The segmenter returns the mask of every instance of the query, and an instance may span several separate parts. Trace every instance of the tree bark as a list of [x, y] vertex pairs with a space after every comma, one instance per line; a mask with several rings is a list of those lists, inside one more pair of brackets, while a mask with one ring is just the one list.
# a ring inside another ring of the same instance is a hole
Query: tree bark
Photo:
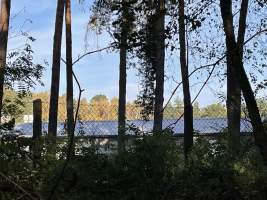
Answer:
[[255, 97], [253, 91], [246, 73], [243, 64], [243, 63], [240, 59], [238, 66], [237, 65], [238, 69], [239, 76], [238, 76], [241, 88], [246, 104], [248, 111], [249, 116], [251, 120], [251, 124], [252, 124], [255, 141], [255, 143], [258, 147], [260, 151], [264, 162], [266, 166], [267, 164], [267, 134], [264, 127], [259, 111]]
[[226, 0], [220, 0], [220, 4], [225, 33], [226, 37], [227, 55], [227, 63], [230, 58], [232, 63], [232, 68], [235, 68], [235, 75], [237, 78], [242, 92], [246, 103], [250, 119], [252, 124], [255, 141], [255, 143], [259, 148], [264, 161], [267, 166], [267, 135], [264, 129], [264, 125], [263, 125], [255, 97], [253, 91], [246, 73], [244, 68], [243, 59], [243, 52], [244, 38], [246, 27], [246, 20], [248, 5], [248, 0], [242, 0], [241, 7], [239, 23], [238, 38], [236, 43], [234, 32], [233, 21], [232, 9], [231, 7], [232, 1]]
[[227, 62], [227, 109], [228, 127], [228, 131], [234, 146], [238, 146], [240, 142], [240, 129], [241, 107], [241, 92], [239, 83], [236, 65], [237, 65], [237, 59], [235, 54], [236, 44], [233, 22], [232, 5], [232, 1], [228, 1], [225, 3], [221, 4], [221, 9], [223, 20], [224, 28], [226, 36], [226, 46], [227, 50], [226, 54]]
[[164, 71], [165, 49], [165, 4], [164, 0], [158, 0], [157, 3], [156, 15], [155, 13], [156, 20], [154, 25], [155, 31], [155, 43], [156, 49], [155, 68], [156, 80], [155, 95], [154, 116], [154, 121], [153, 130], [157, 132], [162, 130], [163, 113], [164, 91]]
[[73, 134], [74, 128], [74, 117], [73, 92], [73, 88], [72, 59], [72, 42], [71, 13], [71, 0], [66, 0], [65, 14], [66, 34], [66, 76], [67, 89], [66, 94], [67, 92], [66, 99], [67, 121], [67, 133], [69, 137]]
[[233, 142], [234, 145], [239, 146], [240, 140], [240, 129], [241, 109], [241, 91], [238, 79], [237, 78], [236, 69], [231, 66], [235, 65], [233, 59], [229, 58], [230, 57], [234, 58], [233, 57], [234, 52], [230, 52], [228, 53], [232, 55], [227, 55], [228, 60], [227, 63], [227, 110], [228, 128], [228, 132], [230, 137]]
[[185, 15], [184, 10], [185, 6], [184, 4], [184, 0], [179, 0], [179, 32], [180, 52], [180, 60], [182, 79], [183, 84], [184, 104], [184, 149], [185, 155], [186, 157], [193, 145], [193, 110], [191, 102], [190, 87], [189, 83], [188, 70], [188, 64], [186, 60], [187, 60], [186, 53], [185, 23]]
[[50, 97], [49, 116], [48, 135], [51, 136], [56, 137], [57, 135], [57, 128], [58, 108], [59, 86], [60, 76], [60, 72], [61, 50], [62, 38], [63, 20], [64, 12], [65, 0], [58, 0], [57, 5], [56, 17], [55, 26], [54, 40], [53, 49], [52, 73], [51, 88]]
[[11, 0], [1, 0], [1, 4], [0, 23], [0, 124], [1, 122], [3, 98], [4, 85], [4, 81], [5, 75], [4, 77], [6, 62], [7, 50], [8, 36], [9, 26], [10, 16]]
[[124, 151], [125, 149], [125, 135], [126, 121], [125, 123], [126, 117], [126, 94], [127, 74], [127, 23], [127, 19], [126, 14], [128, 7], [127, 9], [126, 3], [128, 2], [124, 1], [126, 2], [122, 2], [122, 7], [123, 11], [122, 16], [121, 35], [120, 42], [120, 54], [119, 75], [119, 95], [118, 116], [118, 151], [119, 153]]

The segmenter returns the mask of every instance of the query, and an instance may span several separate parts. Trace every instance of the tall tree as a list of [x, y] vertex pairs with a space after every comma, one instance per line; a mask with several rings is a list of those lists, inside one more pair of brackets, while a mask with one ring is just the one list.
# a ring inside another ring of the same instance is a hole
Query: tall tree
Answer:
[[[236, 61], [234, 60], [235, 48], [235, 42], [236, 44], [235, 38], [232, 9], [232, 0], [229, 8], [223, 11], [222, 12], [226, 13], [222, 16], [224, 16], [224, 25], [227, 37], [226, 43], [227, 49], [226, 55], [227, 59], [227, 108], [228, 128], [229, 134], [234, 144], [238, 144], [239, 142], [240, 128], [241, 106], [241, 93], [238, 78], [236, 65]], [[239, 31], [239, 35], [244, 35], [245, 33], [244, 31], [242, 32]]]
[[155, 94], [154, 115], [154, 121], [153, 130], [156, 131], [161, 131], [162, 129], [163, 114], [164, 92], [164, 74], [165, 48], [165, 11], [166, 13], [165, 6], [165, 0], [157, 0], [156, 3], [156, 12], [154, 16], [154, 21], [155, 43], [155, 58], [154, 62], [155, 76], [156, 85], [155, 83]]
[[193, 144], [193, 108], [191, 102], [190, 87], [189, 82], [188, 71], [188, 67], [186, 51], [186, 40], [185, 19], [185, 5], [184, 0], [179, 0], [179, 30], [180, 53], [180, 60], [182, 79], [183, 84], [184, 104], [184, 148], [185, 154], [186, 156]]
[[[96, 24], [98, 19], [100, 26], [106, 26], [107, 30], [111, 27], [114, 28], [113, 35], [118, 48], [120, 53], [119, 76], [119, 86], [118, 119], [118, 150], [119, 152], [124, 150], [124, 140], [126, 120], [126, 95], [127, 73], [127, 53], [129, 49], [129, 45], [128, 40], [131, 33], [132, 29], [131, 29], [134, 18], [134, 14], [133, 5], [137, 2], [134, 0], [122, 0], [124, 1], [118, 0], [113, 1], [107, 0], [96, 0], [92, 9], [94, 14], [92, 21]], [[111, 24], [111, 19], [115, 19]]]
[[127, 19], [128, 5], [129, 4], [128, 0], [126, 0], [121, 2], [122, 6], [122, 20], [120, 29], [121, 29], [120, 39], [119, 43], [120, 55], [119, 76], [119, 95], [118, 116], [118, 151], [121, 152], [125, 150], [125, 146], [124, 141], [125, 134], [126, 106], [126, 90], [127, 78], [126, 80], [127, 72], [127, 40], [129, 28], [129, 23]]
[[65, 0], [58, 0], [57, 5], [56, 15], [55, 26], [54, 38], [53, 51], [52, 72], [50, 100], [49, 113], [49, 117], [48, 134], [51, 136], [56, 136], [57, 134], [57, 127], [58, 107], [59, 86], [60, 75], [60, 71], [61, 51], [62, 38], [63, 20], [64, 12]]
[[7, 49], [8, 35], [9, 26], [10, 16], [11, 0], [1, 0], [1, 4], [0, 23], [0, 118], [1, 120], [1, 115], [3, 99], [4, 83], [4, 78], [6, 62]]
[[69, 136], [73, 133], [74, 125], [74, 116], [73, 91], [73, 82], [72, 55], [72, 30], [71, 25], [71, 0], [66, 0], [65, 14], [66, 34], [66, 70], [67, 80], [66, 78], [67, 84], [67, 93], [66, 98], [67, 122], [67, 133]]
[[229, 134], [234, 145], [237, 147], [240, 141], [240, 128], [241, 106], [241, 93], [236, 65], [237, 65], [236, 51], [237, 45], [240, 50], [239, 55], [243, 57], [243, 45], [245, 33], [245, 24], [247, 13], [247, 5], [244, 5], [245, 1], [242, 1], [242, 5], [240, 13], [239, 27], [238, 34], [237, 43], [236, 38], [234, 30], [232, 8], [232, 2], [230, 2], [222, 12], [223, 19], [224, 23], [224, 28], [226, 35], [226, 42], [227, 50], [226, 54], [227, 62], [227, 108], [228, 128]]
[[221, 13], [223, 21], [224, 29], [226, 40], [227, 55], [227, 59], [231, 59], [232, 67], [235, 68], [235, 74], [238, 78], [239, 84], [245, 100], [252, 125], [256, 144], [259, 148], [263, 157], [265, 164], [267, 164], [267, 135], [264, 128], [259, 111], [255, 97], [244, 67], [243, 60], [243, 54], [242, 56], [244, 41], [244, 36], [246, 29], [246, 21], [248, 6], [248, 0], [242, 0], [241, 5], [239, 25], [238, 37], [236, 42], [233, 22], [232, 1], [228, 0], [220, 0]]

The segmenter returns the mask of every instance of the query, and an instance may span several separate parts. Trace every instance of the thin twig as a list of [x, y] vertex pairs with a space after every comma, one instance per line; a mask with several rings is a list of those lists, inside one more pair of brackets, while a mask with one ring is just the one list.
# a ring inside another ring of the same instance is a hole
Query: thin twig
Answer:
[[[194, 69], [188, 76], [188, 78], [190, 77], [196, 72], [201, 69], [206, 68], [213, 66], [215, 66], [221, 62], [226, 56], [225, 54], [224, 56], [220, 57], [216, 62], [209, 64], [200, 66], [200, 67]], [[181, 82], [183, 81], [179, 82], [173, 91], [170, 97], [164, 107], [162, 111], [163, 113], [164, 111], [169, 103], [170, 103], [171, 99], [172, 99], [176, 92], [183, 82]], [[214, 70], [213, 68], [212, 71]]]
[[[212, 74], [215, 69], [215, 66], [218, 64], [214, 64], [213, 68], [212, 69], [209, 73], [209, 75], [205, 81], [195, 97], [191, 103], [192, 104], [194, 103], [204, 88], [208, 82], [211, 77]], [[174, 122], [167, 126], [166, 128], [168, 128], [172, 127], [172, 126], [177, 124], [184, 115], [184, 113], [182, 113], [178, 119]]]
[[[223, 56], [218, 59], [215, 63], [204, 65], [197, 68], [189, 74], [189, 77], [198, 70], [203, 68], [213, 66], [213, 67], [206, 80], [203, 84], [201, 88], [200, 89], [192, 102], [193, 104], [200, 94], [211, 77], [212, 74], [214, 70], [216, 65], [220, 63], [226, 56], [226, 54], [223, 55]], [[261, 29], [255, 33], [249, 38], [244, 42], [244, 45], [251, 41], [254, 38], [262, 33], [267, 32], [267, 29]], [[182, 83], [183, 82], [180, 82], [175, 89], [172, 94], [168, 101], [164, 107], [162, 112], [164, 111], [168, 104], [171, 100], [171, 99], [174, 95], [178, 88]], [[173, 123], [167, 126], [166, 128], [170, 128], [172, 126], [177, 124], [180, 119], [184, 116], [184, 112], [183, 114], [181, 114], [179, 118]]]
[[267, 32], [267, 29], [261, 29], [255, 33], [243, 43], [246, 44], [256, 37], [257, 36], [265, 32]]
[[73, 62], [73, 66], [74, 65], [78, 62], [83, 58], [87, 56], [88, 55], [99, 52], [109, 49], [113, 47], [115, 47], [115, 45], [112, 45], [99, 49], [93, 51], [87, 52], [80, 56], [78, 56], [78, 58]]
[[[77, 84], [79, 89], [79, 93], [77, 109], [76, 110], [74, 122], [74, 126], [72, 134], [70, 135], [70, 139], [68, 148], [65, 162], [63, 166], [60, 174], [56, 180], [54, 187], [52, 189], [48, 198], [48, 200], [50, 200], [52, 199], [57, 188], [61, 179], [62, 179], [65, 172], [67, 166], [70, 160], [73, 146], [74, 142], [74, 138], [76, 125], [78, 117], [79, 112], [80, 104], [82, 93], [84, 90], [82, 89], [78, 79], [73, 70], [72, 72], [73, 76]], [[62, 58], [61, 60], [65, 63], [66, 63]]]

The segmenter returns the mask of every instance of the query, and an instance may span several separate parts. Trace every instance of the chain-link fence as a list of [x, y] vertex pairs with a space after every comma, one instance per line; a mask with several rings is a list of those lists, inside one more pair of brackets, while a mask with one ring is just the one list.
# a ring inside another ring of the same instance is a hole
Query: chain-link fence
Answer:
[[[91, 104], [85, 104], [81, 101], [78, 118], [75, 131], [76, 135], [89, 136], [115, 136], [118, 132], [118, 105], [116, 104], [105, 103]], [[210, 108], [199, 108], [194, 107], [194, 130], [196, 134], [215, 134], [227, 131], [227, 125], [226, 108], [218, 104]], [[134, 105], [127, 104], [126, 109], [127, 127], [128, 127], [127, 131], [130, 135], [134, 131], [148, 132], [152, 130], [153, 126], [153, 115], [149, 116], [147, 121], [142, 119], [142, 108]], [[171, 128], [176, 135], [183, 135], [184, 130], [183, 108], [176, 106], [167, 106], [163, 112], [163, 128]], [[15, 130], [26, 135], [32, 135], [32, 126], [33, 118], [32, 103], [27, 103], [26, 109], [22, 115], [16, 118]], [[58, 135], [65, 135], [66, 111], [66, 104], [59, 104], [58, 109]], [[42, 102], [42, 119], [43, 133], [47, 135], [48, 128], [49, 104], [46, 102]], [[251, 124], [243, 114], [242, 116], [240, 128], [242, 133], [247, 133], [252, 131]]]

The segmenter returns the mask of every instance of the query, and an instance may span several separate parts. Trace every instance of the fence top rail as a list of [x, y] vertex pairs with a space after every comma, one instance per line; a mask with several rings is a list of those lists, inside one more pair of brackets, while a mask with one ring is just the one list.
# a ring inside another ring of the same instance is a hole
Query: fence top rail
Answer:
[[[83, 136], [75, 136], [75, 139], [117, 139], [118, 137], [118, 135], [87, 135]], [[208, 133], [206, 134], [194, 134], [194, 137], [219, 137], [226, 136], [226, 134], [224, 133]], [[126, 139], [143, 138], [141, 137], [147, 136], [151, 136], [154, 134], [146, 134], [142, 135], [125, 135]], [[251, 132], [244, 132], [239, 135], [241, 136], [251, 136], [254, 134]], [[184, 136], [184, 134], [173, 134], [172, 137], [175, 138], [183, 138]], [[30, 135], [15, 135], [21, 138], [32, 138], [32, 136]], [[57, 136], [57, 139], [66, 139], [69, 137], [65, 135], [59, 136], [61, 135]], [[10, 136], [7, 134], [2, 134], [4, 135], [0, 135], [0, 139], [1, 138], [4, 136]], [[40, 136], [43, 138], [47, 138], [49, 136], [45, 135]]]

